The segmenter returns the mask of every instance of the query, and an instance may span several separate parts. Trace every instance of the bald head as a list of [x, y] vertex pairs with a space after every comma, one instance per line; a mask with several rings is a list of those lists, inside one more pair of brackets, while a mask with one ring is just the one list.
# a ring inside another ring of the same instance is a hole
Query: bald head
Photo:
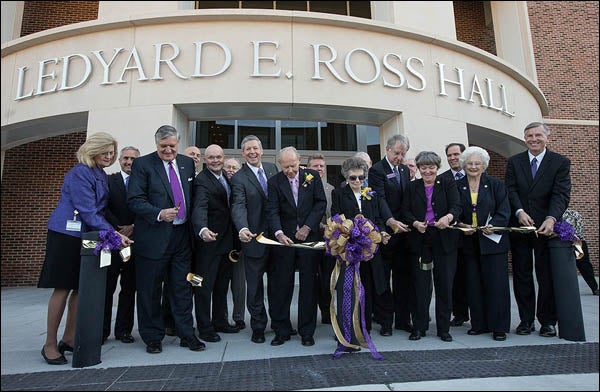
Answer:
[[219, 145], [213, 144], [206, 147], [204, 154], [204, 160], [206, 165], [208, 169], [217, 175], [221, 175], [224, 164], [224, 151]]
[[189, 157], [190, 157], [194, 160], [195, 168], [195, 172], [198, 173], [201, 169], [202, 162], [201, 161], [201, 152], [199, 148], [195, 146], [189, 146], [184, 150], [184, 154]]

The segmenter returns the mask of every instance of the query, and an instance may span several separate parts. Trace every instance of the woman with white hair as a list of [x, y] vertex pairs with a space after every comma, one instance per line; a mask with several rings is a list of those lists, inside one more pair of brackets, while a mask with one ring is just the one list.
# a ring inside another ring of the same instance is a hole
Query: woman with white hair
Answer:
[[470, 229], [464, 232], [463, 249], [467, 278], [467, 299], [471, 317], [471, 329], [467, 332], [470, 336], [493, 332], [493, 340], [504, 341], [510, 326], [510, 298], [508, 268], [509, 237], [507, 233], [496, 233], [488, 228], [493, 226], [500, 227], [508, 226], [510, 214], [510, 206], [506, 189], [502, 181], [486, 174], [490, 158], [487, 151], [480, 147], [470, 146], [462, 154], [459, 162], [467, 175], [457, 182], [462, 211], [459, 217], [459, 226]]

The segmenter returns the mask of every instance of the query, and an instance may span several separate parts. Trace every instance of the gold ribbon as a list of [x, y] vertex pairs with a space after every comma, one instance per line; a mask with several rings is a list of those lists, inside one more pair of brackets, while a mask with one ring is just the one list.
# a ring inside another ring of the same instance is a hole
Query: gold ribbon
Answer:
[[192, 284], [192, 286], [201, 287], [202, 285], [203, 278], [201, 276], [194, 274], [190, 272], [190, 273], [187, 274], [186, 280]]
[[[122, 248], [119, 252], [120, 255], [124, 263], [130, 260], [131, 254], [131, 248], [129, 247], [125, 247], [127, 248]], [[98, 241], [90, 240], [82, 240], [82, 248], [87, 249], [95, 249], [98, 243]]]

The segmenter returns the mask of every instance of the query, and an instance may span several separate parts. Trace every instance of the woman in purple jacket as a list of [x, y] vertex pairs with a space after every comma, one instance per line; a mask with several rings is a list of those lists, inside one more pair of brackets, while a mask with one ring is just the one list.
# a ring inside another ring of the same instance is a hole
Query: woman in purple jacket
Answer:
[[[65, 176], [58, 205], [49, 218], [45, 259], [38, 283], [39, 288], [55, 288], [48, 303], [47, 330], [46, 342], [40, 351], [47, 364], [56, 365], [66, 364], [65, 351], [73, 351], [80, 265], [81, 236], [83, 232], [104, 230], [112, 231], [113, 229], [104, 216], [108, 200], [108, 190], [107, 175], [104, 170], [116, 161], [117, 142], [110, 134], [99, 132], [90, 136], [77, 152], [78, 164], [69, 171]], [[58, 329], [69, 297], [69, 303], [66, 324], [62, 340], [57, 343]], [[122, 246], [126, 246], [132, 243], [129, 239], [117, 232], [121, 237]]]

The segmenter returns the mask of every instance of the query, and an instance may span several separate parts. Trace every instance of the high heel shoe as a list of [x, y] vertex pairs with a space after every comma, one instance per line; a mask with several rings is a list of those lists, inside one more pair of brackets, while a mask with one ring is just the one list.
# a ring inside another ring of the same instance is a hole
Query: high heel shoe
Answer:
[[62, 354], [60, 355], [64, 355], [65, 351], [71, 352], [71, 354], [74, 350], [75, 349], [71, 346], [65, 343], [61, 340], [58, 344], [58, 351]]
[[45, 354], [44, 349], [44, 347], [42, 347], [41, 352], [41, 354], [46, 362], [50, 365], [62, 365], [68, 363], [67, 359], [61, 353], [61, 356], [57, 358], [53, 359], [48, 358]]

